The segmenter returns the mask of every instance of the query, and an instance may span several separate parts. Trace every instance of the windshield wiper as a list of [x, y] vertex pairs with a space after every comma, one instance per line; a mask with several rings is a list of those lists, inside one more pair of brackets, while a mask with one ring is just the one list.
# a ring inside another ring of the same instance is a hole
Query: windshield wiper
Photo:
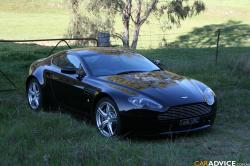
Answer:
[[125, 72], [120, 72], [115, 75], [120, 75], [125, 74], [134, 73], [145, 72], [147, 71], [123, 71]]

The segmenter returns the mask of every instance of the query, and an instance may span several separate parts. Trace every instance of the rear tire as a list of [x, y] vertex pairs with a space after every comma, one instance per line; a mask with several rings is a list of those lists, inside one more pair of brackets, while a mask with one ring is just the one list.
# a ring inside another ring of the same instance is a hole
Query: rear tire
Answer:
[[95, 110], [95, 118], [96, 126], [100, 134], [105, 137], [113, 137], [117, 136], [121, 134], [121, 124], [120, 120], [119, 111], [115, 103], [110, 99], [106, 97], [104, 98], [102, 98], [97, 104]]
[[26, 94], [28, 102], [29, 107], [34, 111], [40, 111], [43, 105], [43, 94], [41, 89], [41, 85], [39, 83], [35, 78], [31, 78], [28, 83], [27, 85]]

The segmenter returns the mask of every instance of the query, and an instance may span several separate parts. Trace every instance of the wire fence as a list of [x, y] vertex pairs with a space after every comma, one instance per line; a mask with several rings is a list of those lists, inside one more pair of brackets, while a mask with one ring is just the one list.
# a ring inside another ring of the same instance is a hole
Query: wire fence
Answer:
[[[242, 46], [250, 46], [250, 27], [227, 26], [229, 27], [218, 28], [218, 29], [207, 27], [189, 32], [173, 33], [154, 33], [150, 31], [139, 36], [138, 45], [138, 49], [161, 48], [185, 49], [194, 48], [210, 48], [214, 50], [214, 53], [211, 54], [212, 59], [214, 59], [214, 63], [217, 64], [220, 57], [223, 52], [223, 47]], [[78, 38], [70, 39], [72, 38], [52, 39], [24, 40], [0, 40], [0, 92], [4, 92], [9, 91], [16, 90], [17, 87], [12, 78], [13, 72], [18, 72], [18, 67], [23, 66], [22, 62], [23, 58], [31, 63], [37, 58], [46, 57], [52, 54], [57, 49], [62, 50], [80, 47], [93, 46], [98, 47], [100, 44], [99, 40], [102, 40], [102, 37], [98, 37], [98, 39], [94, 38]], [[112, 47], [118, 46], [121, 47], [123, 46], [122, 37], [116, 34], [111, 34], [109, 39]], [[20, 60], [19, 66], [11, 66], [11, 60]], [[3, 65], [6, 61], [9, 65]]]
[[[190, 48], [214, 48], [214, 54], [210, 56], [214, 56], [215, 63], [219, 62], [218, 61], [219, 55], [223, 53], [223, 48], [234, 47], [250, 47], [250, 26], [245, 24], [238, 24], [232, 25], [227, 26], [221, 25], [210, 25], [199, 28], [196, 28], [191, 31], [187, 32], [160, 33], [155, 33], [150, 30], [139, 35], [138, 43], [137, 48], [140, 49], [163, 48], [173, 48], [177, 49]], [[119, 45], [123, 42], [119, 42], [119, 39], [114, 39], [110, 41], [115, 45]], [[119, 44], [116, 44], [118, 40]]]
[[[15, 60], [20, 60], [20, 64], [18, 65], [22, 65], [21, 62], [23, 59], [27, 60], [31, 60], [35, 57], [37, 56], [37, 58], [46, 57], [54, 53], [56, 49], [60, 50], [71, 49], [73, 48], [89, 46], [90, 45], [98, 47], [99, 43], [97, 39], [93, 38], [62, 38], [58, 39], [46, 39], [24, 40], [0, 40], [0, 62], [7, 64], [8, 62], [8, 65], [2, 69], [2, 67], [6, 65], [2, 64], [1, 63], [0, 70], [0, 92], [6, 92], [10, 91], [17, 90], [17, 86], [14, 82], [13, 80], [12, 73], [18, 73], [18, 67], [14, 67], [16, 68], [14, 70], [11, 66], [11, 62]], [[60, 45], [62, 47], [57, 47]]]

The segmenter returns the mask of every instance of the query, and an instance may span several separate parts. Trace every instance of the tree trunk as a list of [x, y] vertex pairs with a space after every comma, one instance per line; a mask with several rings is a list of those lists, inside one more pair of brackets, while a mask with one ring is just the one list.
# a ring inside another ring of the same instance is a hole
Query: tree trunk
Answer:
[[125, 9], [123, 11], [123, 17], [122, 17], [124, 29], [123, 38], [123, 46], [127, 48], [129, 48], [129, 26], [130, 20], [131, 10], [132, 4], [132, 0], [127, 0], [125, 7]]
[[124, 20], [123, 23], [124, 28], [123, 41], [123, 47], [129, 48], [129, 20]]
[[142, 25], [137, 25], [139, 24], [135, 25], [134, 36], [133, 34], [133, 39], [131, 47], [132, 49], [136, 49], [138, 41], [139, 34], [141, 26]]
[[[81, 36], [81, 22], [80, 9], [79, 9], [80, 7], [79, 0], [73, 0], [71, 1], [72, 3], [72, 16], [73, 14], [72, 22], [73, 26], [72, 24], [71, 35], [71, 37], [74, 38], [80, 38]], [[82, 41], [78, 40], [77, 40], [73, 42], [75, 43], [74, 44], [78, 45], [82, 44]]]
[[79, 5], [79, 0], [73, 0], [72, 3], [73, 19], [73, 25], [74, 23], [73, 27], [74, 29], [73, 32], [74, 30], [73, 38], [79, 38], [80, 36], [80, 23], [81, 25], [80, 20]]
[[137, 0], [136, 7], [137, 5], [136, 10], [136, 15], [134, 20], [132, 15], [131, 19], [133, 20], [135, 28], [134, 27], [134, 32], [133, 39], [131, 47], [132, 49], [136, 49], [138, 41], [139, 34], [141, 26], [141, 12], [142, 0]]

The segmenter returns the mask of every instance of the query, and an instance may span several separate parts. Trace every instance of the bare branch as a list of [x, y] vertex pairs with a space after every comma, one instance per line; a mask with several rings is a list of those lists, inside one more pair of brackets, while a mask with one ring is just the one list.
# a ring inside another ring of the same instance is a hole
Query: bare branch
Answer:
[[134, 24], [135, 23], [136, 25], [136, 22], [131, 13], [130, 17]]
[[117, 33], [116, 32], [113, 36], [118, 38], [122, 40], [123, 40], [123, 36], [121, 34]]
[[147, 19], [152, 11], [153, 10], [154, 10], [159, 0], [152, 0], [151, 4], [150, 5], [145, 12], [144, 16], [142, 16], [142, 18], [140, 20], [140, 24], [143, 24]]
[[125, 4], [124, 1], [120, 0], [122, 1], [117, 1], [117, 4], [120, 9], [120, 11], [121, 13], [124, 9]]
[[140, 19], [141, 15], [141, 11], [142, 1], [141, 0], [137, 0], [137, 4], [136, 15], [136, 21], [135, 19], [136, 24], [140, 24], [141, 18]]
[[117, 12], [122, 13], [122, 11], [114, 7], [111, 8]]

